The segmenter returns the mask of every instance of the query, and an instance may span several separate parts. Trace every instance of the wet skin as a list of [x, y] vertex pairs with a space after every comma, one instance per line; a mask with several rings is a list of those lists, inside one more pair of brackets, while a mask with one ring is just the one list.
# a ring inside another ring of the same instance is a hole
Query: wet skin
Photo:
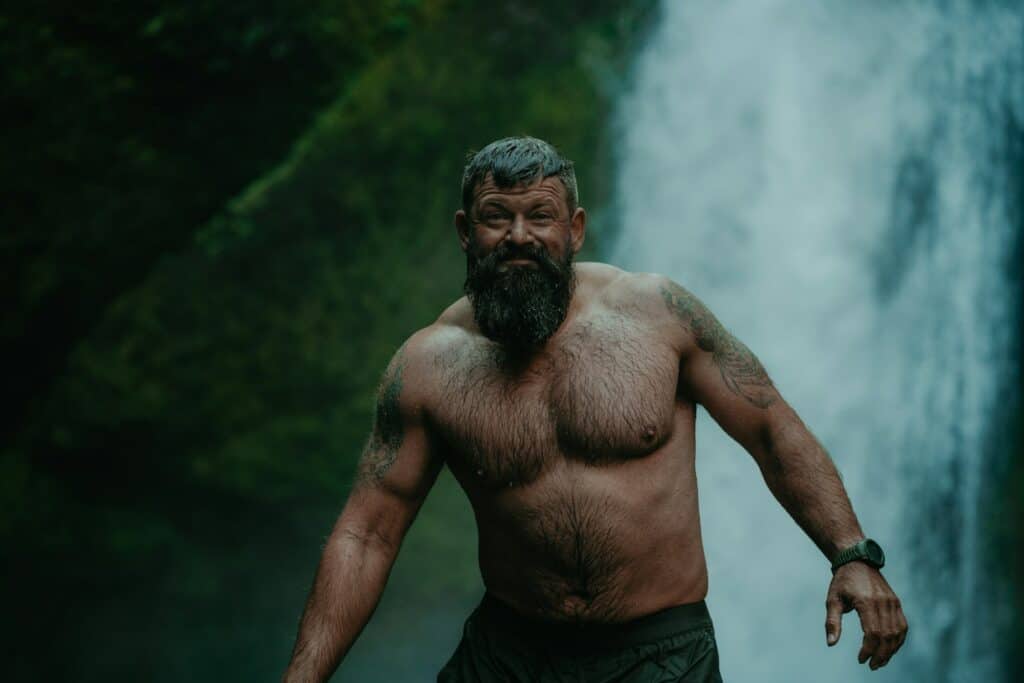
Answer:
[[[576, 286], [565, 321], [539, 349], [517, 354], [480, 334], [468, 299], [458, 300], [433, 324], [413, 335], [393, 357], [380, 386], [375, 424], [361, 460], [357, 482], [326, 547], [295, 648], [289, 680], [322, 680], [340, 661], [373, 611], [400, 543], [442, 466], [447, 465], [467, 494], [478, 524], [480, 569], [487, 590], [523, 614], [551, 620], [602, 623], [624, 621], [705, 597], [709, 585], [700, 531], [695, 470], [694, 418], [698, 403], [755, 458], [771, 491], [828, 558], [864, 537], [831, 459], [775, 388], [760, 362], [691, 293], [663, 276], [625, 272], [601, 263], [576, 264]], [[541, 248], [556, 260], [583, 245], [586, 212], [568, 207], [561, 180], [548, 178], [527, 186], [499, 189], [488, 179], [477, 188], [470, 216], [459, 210], [455, 220], [461, 246], [485, 255], [504, 243], [515, 251]], [[860, 659], [882, 667], [906, 637], [906, 622], [897, 599], [880, 572], [858, 561], [840, 568], [828, 589], [828, 643], [838, 638], [840, 613], [857, 608], [865, 633]], [[509, 259], [502, 268], [535, 268], [528, 260]]]
[[694, 402], [678, 392], [678, 353], [669, 340], [658, 341], [658, 320], [646, 319], [625, 283], [615, 284], [624, 274], [607, 266], [583, 263], [577, 267], [578, 285], [571, 315], [541, 351], [523, 363], [507, 358], [499, 345], [476, 334], [467, 302], [458, 304], [446, 314], [431, 344], [436, 344], [430, 385], [435, 387], [426, 416], [436, 449], [467, 493], [478, 522], [481, 573], [488, 590], [525, 614], [559, 620], [612, 621], [631, 619], [668, 606], [701, 600], [707, 591], [707, 577], [700, 537], [694, 464]]
[[[566, 320], [545, 346], [526, 359], [509, 358], [500, 345], [479, 335], [468, 300], [457, 301], [439, 320], [434, 382], [443, 389], [433, 397], [430, 419], [438, 449], [467, 494], [477, 517], [481, 573], [488, 590], [525, 614], [559, 620], [622, 621], [705, 597], [708, 579], [700, 536], [694, 463], [694, 402], [678, 392], [679, 351], [664, 328], [666, 308], [649, 281], [646, 306], [637, 301], [637, 282], [618, 269], [593, 263], [576, 266], [577, 286]], [[463, 250], [473, 244], [483, 256], [505, 242], [516, 248], [542, 247], [556, 261], [582, 245], [586, 216], [582, 208], [569, 212], [561, 182], [554, 177], [526, 186], [499, 188], [488, 178], [476, 190], [471, 217], [458, 213], [455, 221]], [[506, 260], [510, 268], [529, 260]]]

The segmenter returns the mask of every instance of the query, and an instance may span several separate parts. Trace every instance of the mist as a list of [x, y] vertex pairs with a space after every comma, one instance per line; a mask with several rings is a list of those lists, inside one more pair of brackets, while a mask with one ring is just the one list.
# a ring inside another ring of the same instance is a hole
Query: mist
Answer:
[[889, 559], [884, 573], [902, 600], [910, 626], [909, 640], [884, 670], [872, 672], [855, 661], [862, 637], [855, 611], [844, 616], [842, 640], [833, 649], [825, 647], [825, 594], [831, 577], [827, 562], [771, 496], [751, 458], [702, 412], [698, 422], [697, 455], [704, 537], [710, 572], [709, 606], [715, 621], [726, 681], [1001, 681], [1001, 643], [1010, 622], [1005, 583], [985, 569], [981, 535], [989, 473], [1007, 453], [997, 446], [1014, 380], [1015, 313], [1019, 305], [1011, 279], [1014, 238], [1012, 184], [1020, 171], [1003, 151], [1008, 133], [1024, 114], [1022, 11], [992, 3], [805, 3], [777, 0], [761, 2], [665, 2], [661, 22], [637, 58], [634, 84], [619, 102], [616, 124], [619, 135], [616, 206], [621, 227], [607, 260], [628, 270], [665, 272], [704, 300], [724, 324], [759, 355], [780, 390], [832, 454], [865, 532], [883, 544]]

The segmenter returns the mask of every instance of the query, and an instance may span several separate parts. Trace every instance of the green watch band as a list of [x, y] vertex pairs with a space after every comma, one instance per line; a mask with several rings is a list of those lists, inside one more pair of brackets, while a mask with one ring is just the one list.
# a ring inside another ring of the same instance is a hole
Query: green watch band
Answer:
[[869, 538], [865, 538], [857, 543], [841, 551], [836, 556], [831, 567], [833, 574], [841, 566], [850, 562], [857, 560], [863, 561], [877, 569], [883, 568], [885, 561], [885, 555], [878, 543]]

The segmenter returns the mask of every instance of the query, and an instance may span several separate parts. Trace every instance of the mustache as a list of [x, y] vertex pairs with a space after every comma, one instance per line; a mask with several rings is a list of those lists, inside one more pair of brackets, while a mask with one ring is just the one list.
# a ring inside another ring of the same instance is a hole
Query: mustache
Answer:
[[479, 270], [485, 272], [495, 272], [499, 264], [505, 261], [521, 259], [534, 261], [544, 270], [550, 273], [560, 273], [559, 266], [550, 256], [544, 248], [539, 245], [514, 245], [510, 243], [501, 243], [490, 253], [485, 256], [476, 258], [476, 265]]

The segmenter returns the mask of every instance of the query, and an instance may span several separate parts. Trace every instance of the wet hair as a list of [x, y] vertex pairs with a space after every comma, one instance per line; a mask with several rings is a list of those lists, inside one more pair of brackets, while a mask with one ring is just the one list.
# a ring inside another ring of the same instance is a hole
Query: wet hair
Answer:
[[505, 138], [492, 142], [480, 150], [469, 154], [462, 181], [462, 206], [468, 214], [473, 204], [473, 192], [489, 173], [499, 188], [508, 188], [541, 180], [556, 175], [564, 184], [570, 213], [578, 206], [578, 192], [573, 162], [565, 157], [550, 143], [533, 137], [519, 136]]

